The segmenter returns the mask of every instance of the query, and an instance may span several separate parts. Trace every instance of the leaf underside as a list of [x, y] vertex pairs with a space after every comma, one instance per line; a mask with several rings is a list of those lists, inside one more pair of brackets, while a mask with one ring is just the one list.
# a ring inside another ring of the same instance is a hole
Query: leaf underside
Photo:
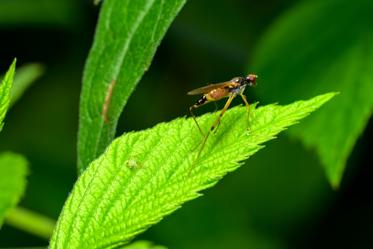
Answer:
[[256, 71], [261, 77], [261, 82], [269, 82], [257, 90], [266, 100], [289, 101], [296, 96], [303, 98], [329, 91], [337, 91], [341, 93], [338, 98], [294, 129], [290, 133], [302, 140], [307, 147], [315, 148], [324, 167], [329, 180], [334, 187], [338, 187], [345, 167], [346, 161], [358, 137], [363, 131], [373, 111], [373, 75], [370, 70], [373, 66], [373, 39], [371, 11], [373, 7], [373, 2], [364, 0], [350, 1], [328, 0], [302, 2], [290, 11], [284, 14], [265, 36], [257, 49], [253, 60]]
[[185, 2], [185, 0], [175, 0], [171, 1], [159, 0], [108, 0], [103, 2], [97, 27], [94, 42], [88, 57], [83, 76], [83, 85], [80, 102], [80, 113], [78, 141], [78, 169], [81, 173], [90, 162], [99, 156], [111, 142], [114, 137], [118, 120], [121, 113], [129, 97], [142, 76], [149, 66], [155, 51], [169, 26]]
[[[78, 180], [64, 207], [51, 241], [51, 248], [113, 248], [124, 245], [130, 241], [133, 237], [159, 221], [166, 215], [178, 209], [182, 203], [200, 196], [200, 191], [212, 186], [227, 173], [238, 168], [243, 161], [263, 147], [262, 143], [271, 139], [278, 133], [306, 116], [334, 96], [333, 92], [305, 101], [299, 101], [286, 106], [270, 105], [251, 110], [249, 130], [245, 107], [236, 107], [231, 109], [225, 114], [216, 134], [209, 138], [200, 158], [193, 168], [198, 150], [202, 137], [192, 119], [179, 118], [168, 123], [162, 123], [150, 129], [142, 131], [128, 133], [113, 141], [103, 155], [91, 163], [87, 169]], [[214, 113], [197, 118], [203, 130], [207, 130], [218, 114]]]

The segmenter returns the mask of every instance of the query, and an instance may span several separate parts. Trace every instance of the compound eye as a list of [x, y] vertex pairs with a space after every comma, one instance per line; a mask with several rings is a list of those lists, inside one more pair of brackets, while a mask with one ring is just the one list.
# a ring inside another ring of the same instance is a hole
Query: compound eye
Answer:
[[256, 80], [258, 77], [257, 75], [253, 74], [249, 74], [246, 78], [246, 79], [249, 83], [251, 86], [255, 86], [256, 84]]

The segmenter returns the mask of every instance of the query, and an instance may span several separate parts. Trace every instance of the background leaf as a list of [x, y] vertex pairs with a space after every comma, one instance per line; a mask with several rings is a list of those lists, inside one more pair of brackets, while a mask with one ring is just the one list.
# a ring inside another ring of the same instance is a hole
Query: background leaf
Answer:
[[37, 63], [30, 63], [17, 68], [17, 73], [15, 76], [13, 85], [11, 89], [11, 93], [10, 105], [13, 105], [23, 94], [32, 83], [36, 80], [44, 73], [44, 69], [42, 65]]
[[167, 248], [163, 246], [155, 245], [151, 242], [147, 241], [137, 241], [127, 246], [122, 247], [122, 249], [167, 249]]
[[0, 27], [4, 26], [8, 28], [13, 25], [16, 26], [27, 26], [44, 24], [45, 25], [65, 26], [77, 18], [77, 12], [74, 6], [74, 1], [70, 0], [56, 0], [52, 1], [46, 0], [35, 0], [31, 1], [27, 0], [14, 0], [10, 1], [0, 1]]
[[[250, 131], [247, 130], [246, 108], [242, 107], [233, 108], [226, 113], [217, 133], [209, 139], [200, 159], [191, 172], [191, 166], [196, 158], [197, 150], [192, 150], [200, 143], [201, 137], [192, 119], [179, 118], [168, 123], [163, 123], [144, 131], [128, 133], [115, 140], [101, 157], [94, 161], [79, 179], [67, 201], [60, 217], [51, 241], [51, 248], [111, 248], [125, 244], [136, 235], [178, 208], [183, 203], [199, 196], [200, 191], [214, 185], [225, 174], [236, 169], [240, 166], [239, 162], [247, 158], [263, 147], [261, 143], [274, 138], [276, 134], [306, 116], [334, 96], [333, 92], [319, 96], [307, 101], [299, 101], [287, 106], [269, 105], [252, 111]], [[215, 113], [205, 115], [199, 119], [202, 129], [208, 129], [216, 116]]]
[[133, 1], [129, 0], [108, 0], [103, 2], [97, 27], [94, 42], [87, 60], [83, 80], [83, 86], [81, 95], [78, 144], [78, 168], [80, 172], [84, 170], [92, 160], [101, 154], [114, 137], [118, 119], [129, 97], [142, 76], [147, 69], [156, 50], [167, 29], [185, 2], [185, 0], [164, 1], [150, 0]]
[[4, 119], [9, 106], [10, 98], [10, 92], [12, 87], [15, 70], [16, 61], [14, 58], [14, 60], [10, 67], [6, 73], [0, 85], [0, 131], [2, 130], [3, 126], [3, 121]]
[[288, 101], [298, 95], [303, 98], [327, 91], [341, 91], [340, 96], [328, 106], [309, 119], [300, 126], [292, 130], [291, 134], [301, 139], [307, 147], [316, 149], [331, 184], [335, 187], [339, 185], [348, 156], [367, 123], [373, 109], [373, 74], [369, 68], [373, 68], [373, 39], [371, 11], [373, 7], [373, 1], [360, 0], [356, 2], [333, 0], [327, 1], [308, 1], [299, 4], [290, 11], [284, 14], [268, 32], [260, 43], [253, 60], [256, 72], [261, 76], [261, 81], [267, 82], [258, 90], [265, 99], [272, 100]]
[[26, 181], [27, 167], [28, 163], [24, 157], [18, 154], [8, 152], [0, 153], [0, 226], [2, 225], [4, 217], [7, 211], [15, 206], [18, 202], [25, 189]]

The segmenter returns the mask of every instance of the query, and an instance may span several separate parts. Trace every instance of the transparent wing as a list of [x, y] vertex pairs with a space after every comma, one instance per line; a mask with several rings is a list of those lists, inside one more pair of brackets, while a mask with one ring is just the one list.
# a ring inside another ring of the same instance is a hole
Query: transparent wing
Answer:
[[236, 83], [229, 81], [220, 83], [214, 84], [212, 84], [202, 87], [195, 89], [192, 90], [187, 93], [187, 95], [196, 95], [209, 93], [211, 91], [218, 88], [222, 88], [235, 86]]

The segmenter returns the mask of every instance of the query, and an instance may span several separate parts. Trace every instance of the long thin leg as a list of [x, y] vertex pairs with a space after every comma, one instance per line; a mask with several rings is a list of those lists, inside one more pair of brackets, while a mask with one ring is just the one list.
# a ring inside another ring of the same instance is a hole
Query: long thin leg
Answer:
[[208, 138], [210, 134], [215, 128], [219, 123], [222, 117], [229, 107], [231, 103], [235, 96], [236, 95], [230, 95], [224, 107], [219, 115], [219, 117], [215, 120], [213, 124], [205, 136], [202, 142], [202, 144], [200, 150], [199, 150], [196, 158], [189, 171], [189, 175], [195, 166], [198, 161], [205, 146]]
[[[215, 135], [217, 131], [219, 126], [220, 126], [220, 121], [217, 126], [215, 128], [213, 132], [214, 132]], [[216, 103], [217, 102], [214, 102], [215, 106], [215, 113], [217, 111], [218, 107]]]
[[206, 135], [203, 133], [203, 132], [196, 119], [196, 117], [193, 112], [193, 109], [195, 109], [199, 107], [200, 106], [194, 105], [190, 107], [189, 110], [191, 115], [199, 130], [203, 137]]
[[193, 112], [193, 109], [195, 109], [210, 102], [210, 100], [209, 102], [207, 98], [205, 95], [201, 97], [194, 105], [189, 108], [189, 110], [193, 119], [197, 126], [199, 130], [203, 137], [205, 136], [205, 135], [202, 130], [197, 121], [195, 116]]
[[241, 94], [241, 97], [245, 104], [247, 109], [247, 123], [249, 127], [250, 113], [250, 106], [245, 95], [243, 94]]
[[215, 102], [213, 102], [215, 106], [215, 109], [214, 111], [215, 113], [218, 109], [217, 103]]

